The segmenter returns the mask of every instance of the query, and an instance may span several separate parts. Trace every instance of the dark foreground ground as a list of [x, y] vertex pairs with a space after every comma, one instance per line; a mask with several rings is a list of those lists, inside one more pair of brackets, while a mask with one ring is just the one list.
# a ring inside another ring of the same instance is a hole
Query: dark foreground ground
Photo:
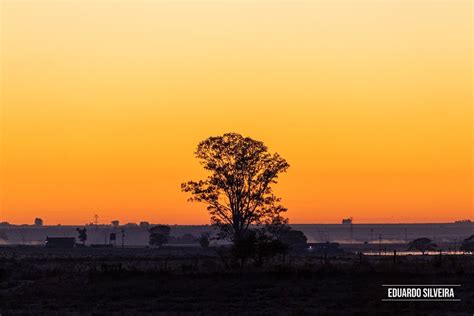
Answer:
[[[223, 315], [259, 314], [264, 315], [345, 315], [474, 315], [474, 258], [470, 256], [414, 256], [398, 257], [395, 262], [392, 257], [362, 257], [350, 255], [329, 256], [325, 261], [323, 256], [291, 256], [284, 261], [280, 258], [259, 268], [249, 265], [242, 271], [224, 257], [217, 256], [215, 251], [135, 249], [89, 249], [51, 250], [35, 248], [0, 248], [0, 315], [26, 314], [37, 315], [110, 315], [160, 314]], [[381, 284], [462, 284], [459, 292], [460, 302], [381, 302], [385, 292]]]

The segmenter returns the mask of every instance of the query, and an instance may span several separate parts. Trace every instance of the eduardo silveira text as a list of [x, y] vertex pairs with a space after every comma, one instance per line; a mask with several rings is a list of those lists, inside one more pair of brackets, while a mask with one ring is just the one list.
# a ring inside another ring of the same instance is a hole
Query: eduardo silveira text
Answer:
[[386, 290], [384, 294], [385, 296], [382, 301], [448, 301], [454, 302], [459, 301], [457, 290], [462, 286], [460, 285], [382, 285]]
[[446, 287], [440, 288], [415, 288], [403, 287], [401, 288], [387, 288], [387, 297], [390, 298], [455, 298], [454, 289], [452, 288], [444, 288]]

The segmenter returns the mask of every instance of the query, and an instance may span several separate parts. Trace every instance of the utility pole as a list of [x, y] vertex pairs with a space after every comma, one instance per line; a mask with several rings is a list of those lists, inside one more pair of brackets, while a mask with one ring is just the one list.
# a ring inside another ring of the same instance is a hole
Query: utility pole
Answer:
[[383, 235], [379, 234], [379, 254], [381, 257], [382, 249], [382, 236]]
[[94, 216], [94, 221], [96, 229], [97, 231], [98, 227], [98, 219], [99, 217], [96, 213]]

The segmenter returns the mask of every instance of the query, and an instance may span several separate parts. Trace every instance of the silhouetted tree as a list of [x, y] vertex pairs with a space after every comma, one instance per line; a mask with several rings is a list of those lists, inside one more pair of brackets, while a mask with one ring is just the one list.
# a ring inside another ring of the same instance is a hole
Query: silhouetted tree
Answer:
[[281, 234], [279, 238], [280, 241], [286, 245], [290, 246], [295, 245], [302, 244], [306, 244], [307, 242], [307, 238], [302, 231], [294, 230], [291, 229]]
[[246, 261], [252, 258], [256, 266], [261, 266], [267, 260], [276, 256], [276, 255], [285, 253], [289, 248], [279, 240], [274, 238], [264, 229], [248, 229], [243, 237], [238, 240], [234, 241], [234, 245], [232, 247], [232, 252], [235, 258], [239, 260], [242, 267], [244, 266]]
[[195, 155], [210, 174], [205, 180], [187, 182], [182, 184], [182, 190], [193, 194], [189, 200], [205, 203], [211, 216], [211, 223], [219, 229], [219, 238], [227, 238], [235, 242], [243, 238], [251, 225], [269, 225], [275, 221], [282, 222], [286, 221], [280, 214], [287, 210], [280, 203], [280, 199], [273, 194], [271, 185], [277, 183], [278, 175], [288, 169], [289, 165], [286, 161], [276, 153], [270, 154], [263, 142], [234, 133], [228, 133], [221, 136], [211, 137], [199, 143]]
[[471, 237], [465, 239], [462, 244], [460, 248], [461, 251], [468, 252], [474, 252], [474, 235], [469, 236]]
[[254, 258], [256, 266], [261, 266], [265, 261], [274, 257], [281, 254], [285, 254], [288, 250], [288, 246], [279, 240], [271, 238], [267, 235], [263, 235], [258, 238], [256, 244], [256, 249]]
[[87, 232], [86, 228], [76, 228], [76, 230], [78, 233], [78, 238], [82, 243], [84, 246], [87, 239]]
[[430, 239], [426, 238], [419, 238], [412, 241], [408, 244], [408, 250], [411, 251], [419, 251], [424, 255], [426, 251], [431, 251], [436, 250], [437, 246], [437, 245], [433, 243]]
[[120, 224], [119, 220], [115, 220], [111, 221], [111, 225], [115, 228], [117, 228], [121, 225]]
[[149, 244], [152, 246], [156, 246], [160, 247], [164, 244], [168, 242], [168, 240], [170, 233], [170, 227], [166, 225], [158, 225], [151, 227], [149, 230], [150, 235], [149, 236]]
[[43, 220], [40, 218], [35, 218], [34, 223], [35, 226], [43, 226]]
[[282, 235], [291, 230], [291, 228], [288, 224], [288, 220], [281, 217], [276, 217], [278, 218], [273, 219], [271, 223], [269, 225], [265, 225], [265, 228], [266, 232], [276, 239], [280, 239]]
[[203, 232], [205, 233], [201, 233], [200, 237], [198, 238], [199, 244], [200, 244], [202, 248], [207, 248], [209, 247], [211, 234], [210, 232]]
[[241, 268], [243, 267], [248, 259], [255, 256], [256, 250], [257, 237], [257, 233], [254, 229], [249, 229], [238, 239], [234, 240], [231, 250], [233, 255], [236, 259], [240, 261]]
[[139, 223], [139, 227], [143, 228], [147, 228], [147, 230], [150, 226], [150, 223], [146, 221], [142, 221]]

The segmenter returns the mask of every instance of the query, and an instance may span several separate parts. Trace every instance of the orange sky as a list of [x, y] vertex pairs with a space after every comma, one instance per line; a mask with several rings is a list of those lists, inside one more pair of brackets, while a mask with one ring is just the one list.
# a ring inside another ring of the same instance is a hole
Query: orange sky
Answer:
[[180, 182], [205, 176], [193, 154], [196, 144], [206, 137], [232, 131], [259, 139], [286, 158], [292, 166], [276, 188], [289, 210], [287, 214], [292, 223], [339, 222], [342, 217], [354, 216], [356, 222], [431, 222], [473, 218], [473, 82], [472, 78], [473, 10], [471, 1], [389, 0], [324, 0], [289, 2], [264, 0], [248, 1], [42, 0], [28, 1], [0, 0], [1, 40], [0, 221], [31, 222], [38, 215], [48, 224], [80, 224], [91, 221], [96, 212], [103, 223], [111, 220], [193, 224], [210, 222], [203, 205], [186, 203], [187, 195], [180, 192]]

